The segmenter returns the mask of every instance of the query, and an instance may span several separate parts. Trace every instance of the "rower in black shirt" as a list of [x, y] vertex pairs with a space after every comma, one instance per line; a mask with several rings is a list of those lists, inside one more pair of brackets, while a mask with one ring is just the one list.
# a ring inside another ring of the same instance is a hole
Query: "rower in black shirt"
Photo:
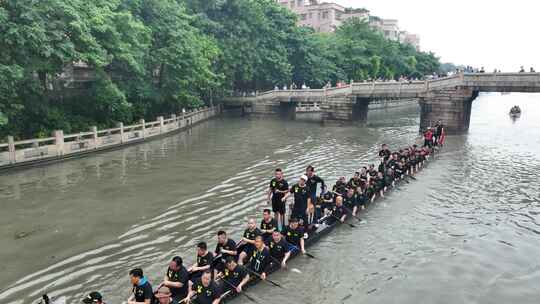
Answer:
[[408, 160], [409, 167], [410, 167], [409, 171], [409, 175], [414, 176], [415, 174], [418, 170], [418, 165], [415, 156], [415, 154], [411, 154]]
[[396, 163], [398, 160], [398, 155], [397, 153], [393, 153], [390, 158], [387, 162], [386, 167], [388, 169], [393, 169], [395, 167]]
[[366, 193], [367, 185], [363, 185], [365, 186], [358, 187], [356, 193], [357, 191], [357, 203], [360, 209], [361, 208], [363, 211], [366, 207], [368, 199]]
[[369, 176], [370, 179], [376, 177], [378, 172], [375, 168], [374, 164], [370, 164], [369, 167], [368, 172], [367, 172]]
[[282, 268], [286, 268], [286, 263], [289, 258], [291, 254], [288, 243], [285, 240], [280, 232], [276, 230], [272, 234], [272, 239], [268, 245], [270, 253], [273, 259], [272, 259], [271, 263], [275, 263], [280, 262]]
[[377, 191], [376, 188], [376, 182], [375, 178], [371, 179], [367, 187], [366, 191], [366, 195], [370, 201], [371, 203], [375, 201]]
[[308, 187], [306, 183], [307, 179], [308, 179], [306, 175], [302, 175], [300, 178], [299, 183], [292, 186], [289, 193], [285, 196], [288, 197], [291, 192], [294, 196], [294, 203], [292, 209], [292, 217], [294, 217], [302, 220], [302, 225], [307, 226], [308, 224], [308, 217], [307, 219], [308, 207], [311, 200]]
[[270, 209], [264, 209], [263, 212], [263, 218], [261, 221], [260, 227], [260, 231], [262, 232], [263, 239], [266, 245], [267, 244], [268, 244], [272, 237], [272, 232], [277, 229], [277, 223], [275, 219], [271, 216], [271, 212]]
[[394, 170], [394, 180], [398, 180], [402, 179], [405, 173], [405, 170], [403, 166], [403, 162], [399, 161], [401, 162], [397, 162], [395, 167]]
[[268, 192], [268, 202], [271, 202], [273, 211], [279, 227], [277, 228], [281, 229], [284, 227], [286, 208], [285, 200], [286, 201], [285, 195], [289, 192], [289, 186], [287, 182], [283, 177], [283, 171], [278, 167], [275, 171], [275, 178], [271, 179], [270, 186]]
[[383, 172], [378, 172], [375, 182], [376, 184], [376, 190], [380, 197], [383, 198], [384, 198], [384, 194], [386, 187], [386, 185]]
[[305, 255], [304, 238], [304, 230], [299, 224], [297, 218], [293, 218], [289, 220], [289, 225], [284, 232], [285, 238], [290, 247], [289, 250], [292, 252], [297, 252], [301, 251]]
[[344, 223], [347, 217], [348, 211], [344, 208], [343, 204], [343, 200], [341, 196], [337, 196], [336, 199], [336, 205], [334, 209], [332, 214], [332, 218], [330, 219], [330, 223], [333, 223], [339, 220], [342, 223]]
[[313, 166], [309, 165], [306, 169], [306, 173], [307, 179], [306, 183], [308, 187], [310, 196], [310, 202], [311, 202], [308, 206], [309, 211], [308, 214], [308, 224], [310, 224], [317, 220], [315, 210], [315, 205], [317, 198], [317, 184], [321, 183], [321, 193], [325, 187], [324, 180], [315, 174]]
[[346, 193], [343, 197], [343, 204], [347, 209], [351, 210], [353, 215], [356, 216], [358, 208], [358, 202], [356, 192], [354, 188], [348, 188]]
[[438, 120], [435, 126], [435, 132], [434, 137], [435, 143], [434, 141], [435, 146], [442, 145], [441, 139], [444, 131], [444, 126], [441, 121], [442, 120]]
[[345, 177], [343, 176], [337, 180], [335, 185], [333, 187], [332, 191], [341, 195], [345, 194], [346, 192], [347, 185], [345, 181]]
[[391, 153], [389, 149], [387, 144], [383, 144], [381, 148], [381, 149], [378, 154], [382, 161], [386, 161], [389, 157]]
[[236, 260], [237, 252], [236, 243], [232, 239], [228, 238], [226, 231], [218, 231], [217, 235], [218, 241], [214, 253], [214, 258], [217, 259], [214, 263], [214, 266], [217, 272], [223, 272], [225, 268], [225, 262], [228, 257], [234, 257]]
[[192, 281], [197, 279], [201, 277], [201, 276], [206, 270], [210, 270], [211, 266], [213, 262], [213, 254], [208, 251], [206, 242], [200, 242], [197, 246], [197, 252], [196, 263], [187, 270], [190, 274], [190, 280]]
[[361, 185], [360, 174], [360, 172], [355, 172], [354, 176], [350, 179], [347, 185], [349, 188], [353, 188], [355, 189]]
[[360, 171], [360, 175], [359, 178], [361, 182], [361, 186], [366, 186], [368, 182], [368, 178], [367, 169], [366, 167], [362, 167]]
[[241, 265], [243, 265], [246, 259], [250, 257], [255, 248], [255, 240], [257, 236], [261, 236], [261, 231], [257, 228], [256, 224], [255, 219], [249, 219], [247, 228], [244, 232], [243, 236], [237, 247], [237, 251], [240, 251], [238, 262]]
[[327, 210], [329, 210], [333, 208], [334, 200], [334, 195], [332, 192], [328, 191], [326, 191], [326, 187], [324, 191], [321, 195], [321, 202], [322, 200], [321, 209], [322, 209], [321, 212], [322, 215], [325, 215]]
[[249, 281], [250, 277], [247, 271], [244, 266], [238, 265], [236, 261], [233, 257], [228, 257], [225, 263], [226, 267], [224, 271], [222, 289], [222, 293], [233, 291], [234, 293], [238, 293], [242, 292], [242, 288]]
[[263, 280], [267, 278], [266, 277], [271, 258], [270, 257], [269, 249], [265, 245], [262, 236], [257, 236], [255, 240], [255, 248], [253, 252], [249, 261], [249, 269], [254, 272], [260, 275]]
[[134, 268], [129, 273], [131, 282], [133, 286], [132, 290], [132, 294], [128, 300], [128, 304], [150, 304], [154, 301], [154, 297], [153, 290], [151, 285], [143, 274], [143, 270], [139, 268]]
[[164, 279], [162, 285], [168, 287], [171, 293], [172, 301], [173, 304], [179, 303], [182, 300], [187, 297], [188, 292], [188, 288], [189, 274], [187, 270], [183, 265], [183, 262], [180, 256], [174, 256], [171, 261]]
[[[216, 283], [212, 279], [212, 274], [210, 270], [204, 270], [200, 278], [199, 278], [194, 281], [189, 281], [190, 288], [189, 289], [189, 294], [185, 302], [188, 304], [192, 302], [199, 304], [219, 304], [221, 299], [220, 296], [221, 294], [219, 288]], [[192, 300], [193, 296], [195, 298]]]

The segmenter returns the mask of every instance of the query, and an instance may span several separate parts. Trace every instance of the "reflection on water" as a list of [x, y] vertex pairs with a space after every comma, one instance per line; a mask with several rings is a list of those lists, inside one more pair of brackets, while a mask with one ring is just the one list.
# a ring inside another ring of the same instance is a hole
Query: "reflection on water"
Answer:
[[[78, 302], [85, 292], [101, 290], [109, 303], [121, 303], [128, 295], [127, 270], [142, 266], [153, 282], [159, 281], [171, 256], [178, 254], [193, 262], [195, 243], [204, 239], [214, 243], [214, 232], [223, 228], [238, 237], [247, 218], [258, 215], [264, 207], [265, 188], [274, 168], [282, 167], [290, 181], [295, 180], [308, 164], [313, 164], [321, 176], [332, 182], [343, 173], [350, 174], [361, 165], [374, 160], [377, 148], [383, 141], [395, 147], [414, 141], [418, 125], [418, 114], [414, 111], [392, 111], [384, 114], [372, 113], [368, 127], [322, 127], [316, 124], [287, 122], [275, 120], [226, 118], [201, 124], [188, 134], [182, 134], [145, 144], [82, 159], [0, 176], [0, 195], [2, 202], [0, 241], [0, 302], [29, 303], [46, 291], [53, 295], [67, 295], [69, 302]], [[540, 266], [537, 257], [540, 252], [540, 184], [538, 180], [540, 169], [540, 95], [480, 95], [473, 105], [470, 133], [466, 135], [449, 137], [447, 146], [436, 161], [413, 182], [401, 186], [363, 216], [366, 220], [358, 228], [342, 227], [311, 249], [317, 260], [299, 258], [292, 262], [302, 273], [277, 273], [273, 279], [291, 287], [280, 291], [262, 284], [252, 291], [264, 303], [437, 303], [535, 303], [540, 279]], [[515, 123], [508, 116], [508, 108], [518, 103], [524, 112]]]

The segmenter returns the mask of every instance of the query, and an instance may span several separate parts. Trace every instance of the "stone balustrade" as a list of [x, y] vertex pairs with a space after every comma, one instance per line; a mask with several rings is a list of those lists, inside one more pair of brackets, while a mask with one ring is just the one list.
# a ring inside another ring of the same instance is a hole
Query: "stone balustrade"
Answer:
[[173, 114], [170, 118], [159, 117], [154, 121], [146, 122], [142, 119], [138, 124], [126, 126], [119, 122], [116, 128], [100, 130], [96, 127], [92, 127], [89, 131], [65, 135], [62, 130], [54, 131], [52, 137], [15, 141], [12, 136], [8, 136], [7, 142], [0, 143], [0, 170], [10, 168], [52, 161], [79, 156], [93, 152], [115, 148], [152, 139], [163, 135], [170, 134], [188, 128], [193, 125], [217, 115], [221, 112], [221, 106], [205, 107], [177, 115]]

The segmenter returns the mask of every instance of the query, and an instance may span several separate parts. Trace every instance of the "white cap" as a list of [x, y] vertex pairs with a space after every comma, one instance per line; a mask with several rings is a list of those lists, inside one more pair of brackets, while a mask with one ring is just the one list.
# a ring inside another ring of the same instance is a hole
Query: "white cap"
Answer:
[[306, 175], [302, 175], [300, 178], [306, 181], [308, 180], [308, 177]]

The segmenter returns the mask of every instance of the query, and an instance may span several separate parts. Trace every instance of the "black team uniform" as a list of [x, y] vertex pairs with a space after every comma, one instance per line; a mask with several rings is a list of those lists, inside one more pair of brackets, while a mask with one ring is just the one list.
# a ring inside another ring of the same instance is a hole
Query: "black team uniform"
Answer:
[[220, 290], [216, 283], [212, 280], [207, 288], [204, 286], [200, 278], [196, 279], [192, 285], [192, 289], [196, 294], [196, 298], [191, 303], [204, 304], [212, 304], [214, 300], [218, 299], [221, 295]]
[[271, 260], [270, 255], [269, 249], [265, 246], [260, 251], [255, 248], [251, 256], [249, 264], [249, 269], [254, 272], [260, 275], [264, 272], [267, 272]]
[[[262, 230], [273, 230], [277, 229], [278, 225], [277, 222], [275, 218], [270, 218], [272, 219], [268, 222], [265, 222], [264, 217], [261, 221], [260, 228]], [[268, 245], [269, 242], [272, 237], [272, 233], [266, 232], [261, 234], [263, 235], [262, 236], [265, 244]]]
[[330, 218], [329, 218], [327, 223], [330, 225], [331, 225], [341, 220], [342, 216], [348, 214], [348, 212], [345, 208], [344, 205], [340, 206], [338, 206], [336, 205], [332, 213], [334, 215]]
[[288, 191], [289, 187], [288, 182], [284, 179], [278, 180], [275, 178], [273, 178], [270, 183], [270, 188], [273, 192], [272, 197], [272, 211], [275, 213], [279, 213], [285, 216], [286, 210], [285, 202], [282, 201], [283, 196], [284, 198], [285, 193], [276, 192], [276, 190], [283, 191]]
[[354, 178], [354, 177], [350, 179], [347, 185], [350, 188], [352, 188], [357, 189], [355, 188], [360, 187], [362, 182], [360, 178]]
[[306, 181], [306, 185], [308, 186], [310, 197], [311, 198], [313, 203], [315, 202], [317, 196], [316, 192], [317, 190], [317, 184], [321, 183], [321, 188], [324, 188], [325, 186], [324, 180], [318, 176], [314, 174], [313, 176], [307, 178], [309, 179]]
[[[213, 254], [209, 251], [208, 250], [206, 255], [202, 256], [197, 255], [197, 266], [199, 267], [203, 267], [209, 265], [211, 266], [213, 263]], [[204, 271], [195, 271], [197, 272], [192, 272], [190, 275], [190, 280], [193, 281], [200, 278], [202, 275]]]
[[167, 271], [167, 277], [169, 281], [174, 282], [178, 282], [183, 284], [181, 288], [170, 287], [171, 296], [173, 300], [172, 303], [177, 303], [182, 300], [186, 298], [188, 294], [188, 288], [189, 274], [186, 268], [182, 265], [178, 271], [174, 271], [169, 267]]
[[226, 268], [224, 271], [224, 274], [223, 279], [226, 281], [223, 281], [222, 292], [223, 293], [230, 291], [236, 293], [236, 288], [244, 279], [248, 273], [244, 266], [238, 265], [234, 268], [233, 272]]
[[[269, 246], [270, 255], [276, 260], [280, 262], [282, 261], [285, 256], [290, 250], [288, 245], [283, 236], [280, 241], [280, 242], [276, 243], [273, 239], [269, 242], [268, 248]], [[271, 263], [272, 263], [276, 262], [272, 259]]]
[[384, 150], [380, 150], [378, 154], [381, 159], [382, 157], [384, 161], [387, 161], [391, 154], [390, 150], [386, 149]]
[[321, 207], [321, 213], [325, 214], [324, 213], [324, 210], [328, 209], [328, 210], [333, 208], [334, 202], [334, 195], [332, 192], [328, 191], [321, 195], [321, 202], [322, 200]]
[[296, 184], [291, 187], [290, 191], [294, 196], [294, 203], [292, 212], [291, 217], [303, 220], [303, 225], [307, 225], [308, 223], [306, 210], [308, 205], [307, 202], [310, 195], [308, 186], [301, 187], [299, 184]]
[[[219, 272], [223, 272], [225, 268], [225, 262], [228, 257], [231, 257], [231, 255], [224, 253], [222, 253], [221, 249], [224, 249], [228, 251], [236, 251], [237, 249], [236, 244], [232, 239], [228, 238], [227, 242], [223, 245], [218, 242], [215, 249], [216, 258], [220, 255], [221, 255], [220, 260], [219, 262], [214, 262], [215, 266], [215, 267]], [[232, 257], [236, 258], [236, 255]]]
[[151, 284], [147, 281], [145, 277], [144, 277], [140, 280], [144, 280], [143, 284], [133, 286], [133, 287], [132, 291], [136, 302], [145, 302], [146, 299], [150, 299], [150, 303], [152, 303], [154, 299], [154, 295], [153, 290]]
[[348, 193], [343, 196], [343, 207], [344, 205], [347, 209], [352, 210], [356, 206], [358, 206], [358, 199], [356, 191], [355, 191], [352, 196], [349, 197]]
[[300, 226], [299, 225], [296, 229], [292, 229], [289, 225], [285, 231], [285, 238], [290, 247], [289, 246], [289, 251], [294, 252], [299, 252], [301, 249], [300, 244], [300, 240], [303, 238], [304, 234], [304, 229]]
[[335, 185], [334, 185], [332, 190], [333, 192], [338, 193], [342, 195], [346, 192], [347, 184], [343, 182], [340, 180], [338, 180]]
[[[255, 228], [252, 232], [248, 229], [246, 229], [243, 235], [244, 238], [254, 241], [257, 236], [261, 236], [262, 232], [257, 228]], [[243, 251], [246, 253], [246, 258], [249, 258], [255, 249], [255, 245], [253, 244], [247, 243], [237, 248], [239, 249], [237, 249], [238, 252]]]
[[309, 177], [306, 183], [309, 189], [309, 192], [312, 204], [314, 205], [315, 209], [314, 217], [312, 219], [308, 219], [312, 222], [308, 223], [311, 224], [317, 222], [318, 218], [320, 218], [320, 210], [321, 212], [320, 205], [318, 209], [317, 206], [317, 184], [321, 183], [321, 193], [325, 187], [325, 184], [323, 179], [318, 176], [314, 174], [313, 176]]

